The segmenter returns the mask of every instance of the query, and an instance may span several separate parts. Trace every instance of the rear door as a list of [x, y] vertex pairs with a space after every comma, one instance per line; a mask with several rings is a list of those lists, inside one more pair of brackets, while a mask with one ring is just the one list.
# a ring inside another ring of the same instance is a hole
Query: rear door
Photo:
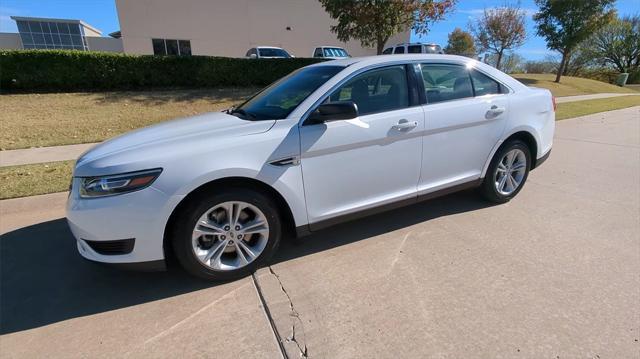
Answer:
[[456, 64], [425, 63], [420, 66], [428, 104], [424, 105], [426, 130], [423, 139], [423, 160], [418, 194], [424, 194], [440, 189], [468, 182], [480, 178], [482, 170], [493, 148], [502, 135], [508, 113], [508, 89], [481, 72]]

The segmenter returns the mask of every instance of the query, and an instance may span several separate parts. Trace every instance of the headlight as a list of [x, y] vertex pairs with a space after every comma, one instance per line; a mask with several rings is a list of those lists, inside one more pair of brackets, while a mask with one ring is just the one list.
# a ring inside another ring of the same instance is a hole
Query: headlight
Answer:
[[115, 175], [92, 177], [85, 177], [81, 178], [79, 192], [81, 197], [88, 198], [108, 196], [130, 192], [142, 189], [152, 184], [162, 171], [162, 169], [148, 170]]

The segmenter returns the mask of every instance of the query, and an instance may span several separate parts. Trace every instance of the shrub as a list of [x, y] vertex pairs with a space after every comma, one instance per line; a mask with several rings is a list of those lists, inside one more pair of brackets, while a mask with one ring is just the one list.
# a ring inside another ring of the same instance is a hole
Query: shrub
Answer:
[[113, 53], [60, 50], [0, 50], [0, 88], [18, 91], [76, 91], [119, 90], [178, 87], [261, 86], [267, 85], [301, 67], [322, 61], [317, 59], [302, 58], [282, 59], [251, 59], [197, 56], [182, 57], [174, 56], [131, 55]]

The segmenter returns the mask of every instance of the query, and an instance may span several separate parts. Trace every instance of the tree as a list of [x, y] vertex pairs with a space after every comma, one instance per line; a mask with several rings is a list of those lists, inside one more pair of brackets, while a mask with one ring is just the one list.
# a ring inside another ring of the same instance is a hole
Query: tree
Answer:
[[446, 14], [453, 9], [456, 0], [323, 0], [319, 0], [324, 8], [332, 18], [337, 20], [337, 24], [331, 27], [331, 31], [337, 34], [337, 38], [344, 42], [354, 39], [360, 40], [362, 47], [376, 47], [377, 53], [381, 54], [387, 41], [395, 34], [411, 29], [418, 34], [426, 34], [433, 22], [443, 19]]
[[490, 9], [485, 9], [482, 16], [474, 22], [471, 22], [469, 26], [471, 33], [475, 36], [476, 44], [480, 52], [488, 52], [496, 55], [496, 60], [495, 67], [500, 69], [501, 62], [505, 51], [512, 50], [523, 45], [526, 39], [525, 20], [525, 12], [517, 6], [508, 6]]
[[579, 44], [590, 36], [599, 28], [607, 24], [614, 14], [613, 5], [616, 0], [534, 0], [541, 10], [533, 16], [537, 26], [537, 34], [547, 40], [547, 48], [561, 52], [562, 58], [556, 76], [555, 82], [559, 82], [564, 71], [571, 52]]
[[473, 36], [468, 32], [464, 31], [459, 28], [455, 28], [448, 36], [448, 41], [447, 45], [444, 49], [445, 54], [451, 54], [464, 56], [472, 58], [476, 58], [476, 50]]
[[602, 59], [605, 64], [610, 65], [620, 72], [632, 72], [636, 70], [640, 67], [640, 15], [621, 18], [617, 18], [596, 32], [589, 42], [593, 49], [593, 55], [598, 58]]

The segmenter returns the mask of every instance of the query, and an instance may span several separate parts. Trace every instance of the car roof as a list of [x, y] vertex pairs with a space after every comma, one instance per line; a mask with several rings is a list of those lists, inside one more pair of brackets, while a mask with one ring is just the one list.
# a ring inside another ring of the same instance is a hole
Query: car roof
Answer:
[[283, 48], [270, 46], [255, 46], [255, 48], [260, 49], [280, 49], [284, 50]]
[[328, 45], [325, 45], [321, 46], [317, 46], [314, 48], [337, 48], [344, 49], [343, 47], [339, 46]]
[[465, 57], [453, 55], [435, 54], [421, 54], [398, 54], [380, 55], [360, 57], [354, 57], [323, 62], [312, 65], [313, 66], [333, 65], [342, 66], [349, 66], [355, 64], [362, 64], [362, 66], [374, 65], [376, 64], [394, 61], [394, 62], [398, 61], [435, 60], [446, 60], [466, 63], [475, 60]]
[[384, 65], [385, 63], [394, 64], [405, 62], [421, 61], [430, 62], [449, 63], [468, 66], [469, 67], [477, 68], [494, 77], [501, 80], [514, 89], [521, 89], [527, 87], [511, 77], [488, 65], [474, 59], [466, 57], [454, 55], [436, 54], [421, 54], [399, 54], [381, 55], [362, 57], [356, 57], [326, 61], [314, 64], [309, 66], [338, 66], [362, 68], [378, 65]]

